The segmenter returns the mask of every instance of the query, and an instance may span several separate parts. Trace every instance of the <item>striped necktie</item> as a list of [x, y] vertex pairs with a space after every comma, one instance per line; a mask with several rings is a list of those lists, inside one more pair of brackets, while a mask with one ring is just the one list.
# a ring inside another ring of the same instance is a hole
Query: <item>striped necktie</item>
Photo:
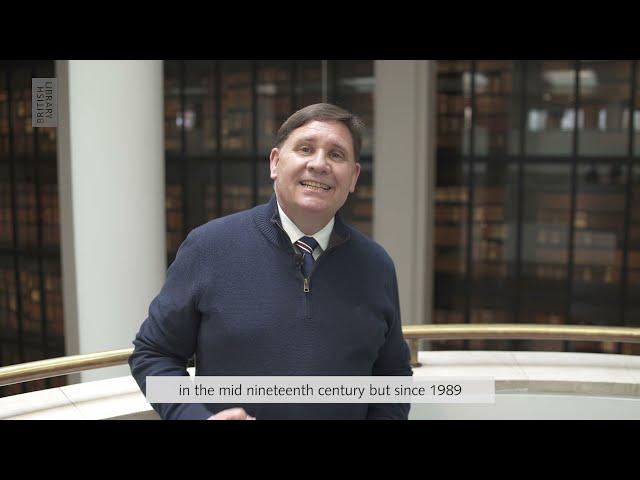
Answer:
[[312, 254], [314, 250], [318, 245], [318, 242], [312, 237], [307, 236], [303, 236], [298, 240], [293, 243], [302, 251], [303, 255], [303, 274], [305, 278], [309, 277], [312, 267], [314, 263], [314, 259]]

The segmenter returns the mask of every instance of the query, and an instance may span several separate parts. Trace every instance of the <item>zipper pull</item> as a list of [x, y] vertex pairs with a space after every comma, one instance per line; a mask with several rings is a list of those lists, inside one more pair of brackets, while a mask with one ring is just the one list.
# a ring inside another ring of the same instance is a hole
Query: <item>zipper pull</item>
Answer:
[[310, 291], [309, 284], [309, 280], [308, 278], [304, 278], [304, 292], [307, 293]]

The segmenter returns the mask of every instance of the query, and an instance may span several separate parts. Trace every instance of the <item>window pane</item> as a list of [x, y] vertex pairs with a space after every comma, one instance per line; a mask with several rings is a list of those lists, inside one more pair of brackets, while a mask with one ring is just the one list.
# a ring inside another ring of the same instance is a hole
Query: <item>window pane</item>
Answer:
[[251, 61], [223, 61], [222, 65], [221, 96], [221, 134], [222, 150], [231, 153], [250, 153], [253, 147], [252, 140], [252, 80]]
[[[618, 165], [578, 165], [574, 245], [574, 256], [573, 285], [571, 311], [573, 323], [582, 324], [614, 326], [620, 324], [622, 253], [624, 226], [625, 192], [627, 180], [626, 169]], [[615, 343], [573, 342], [577, 349], [585, 351], [616, 353]]]
[[634, 127], [634, 156], [640, 156], [640, 66], [638, 61], [636, 59], [635, 64], [636, 81], [635, 86], [635, 101], [633, 121]]
[[337, 61], [337, 104], [359, 116], [365, 124], [362, 141], [361, 155], [371, 155], [373, 151], [373, 137], [374, 111], [373, 98], [375, 85], [374, 68], [373, 60], [353, 60], [351, 61]]
[[286, 61], [261, 61], [258, 68], [257, 92], [258, 138], [258, 153], [268, 156], [275, 140], [277, 131], [281, 124], [293, 113], [291, 100], [292, 90], [291, 82], [292, 62]]
[[474, 153], [478, 155], [497, 154], [517, 154], [520, 150], [520, 107], [521, 103], [520, 84], [520, 71], [515, 69], [513, 61], [477, 61], [475, 79], [475, 100]]
[[526, 115], [526, 131], [525, 150], [528, 155], [570, 155], [573, 150], [573, 140], [575, 109], [575, 70], [572, 62], [564, 61], [528, 61], [526, 65], [527, 102]]
[[252, 174], [253, 164], [246, 162], [224, 162], [222, 166], [222, 182], [223, 188], [222, 211], [222, 216], [248, 209], [252, 207]]
[[267, 203], [271, 197], [274, 192], [273, 185], [273, 181], [270, 177], [270, 167], [269, 162], [261, 160], [259, 161], [257, 166], [258, 170], [258, 204]]
[[51, 163], [40, 165], [40, 177], [41, 181], [40, 190], [40, 199], [43, 247], [48, 248], [59, 249], [60, 245], [59, 212], [58, 186], [56, 165]]
[[176, 161], [167, 161], [166, 165], [165, 182], [165, 209], [166, 219], [168, 264], [172, 263], [179, 246], [185, 238], [184, 231], [184, 209], [183, 205], [184, 199], [184, 194], [180, 169], [180, 164]]
[[33, 248], [38, 246], [38, 220], [37, 215], [35, 165], [34, 163], [16, 164], [16, 182], [15, 186], [16, 190], [16, 211], [17, 223], [18, 245], [24, 247], [28, 247]]
[[19, 272], [22, 314], [23, 339], [29, 342], [39, 342], [42, 334], [42, 329], [41, 294], [38, 263], [36, 259], [22, 256], [20, 259], [20, 274]]
[[188, 187], [190, 211], [189, 213], [192, 224], [189, 226], [189, 230], [205, 223], [212, 219], [217, 217], [217, 164], [213, 161], [197, 162], [190, 166]]
[[[473, 226], [472, 255], [472, 289], [470, 323], [513, 323], [515, 287], [518, 198], [518, 167], [516, 163], [494, 161], [474, 162]], [[510, 350], [512, 341], [499, 341], [471, 340], [468, 345], [472, 349]]]
[[578, 145], [579, 154], [587, 156], [600, 155], [627, 155], [629, 139], [629, 115], [631, 64], [629, 61], [582, 61], [580, 67], [580, 111], [578, 121], [579, 128]]
[[18, 330], [17, 301], [17, 291], [15, 277], [15, 269], [13, 257], [6, 255], [0, 255], [0, 334], [3, 341], [7, 339], [16, 339]]
[[215, 100], [215, 76], [214, 65], [212, 61], [185, 61], [186, 74], [185, 97], [185, 109], [183, 121], [186, 135], [187, 152], [193, 154], [205, 154], [214, 152], [216, 148], [216, 132], [215, 115], [216, 109]]
[[12, 72], [12, 110], [14, 151], [17, 160], [23, 160], [26, 158], [33, 158], [34, 148], [34, 130], [31, 124], [32, 120], [31, 118], [32, 110], [31, 101], [32, 97], [31, 92], [31, 74], [30, 70], [24, 69], [17, 69]]
[[181, 132], [182, 118], [181, 95], [181, 62], [172, 60], [164, 62], [164, 117], [165, 127], [164, 131], [165, 143], [165, 150], [169, 153], [179, 153], [181, 150]]
[[8, 159], [9, 151], [9, 137], [10, 133], [9, 126], [9, 102], [8, 87], [6, 79], [6, 75], [4, 71], [0, 71], [0, 161]]
[[[640, 327], [640, 165], [634, 165], [632, 172], [632, 188], [631, 217], [629, 233], [629, 248], [627, 260], [628, 274], [628, 282], [627, 299], [625, 315], [625, 326]], [[622, 349], [622, 353], [633, 354], [640, 355], [640, 344], [623, 344]]]
[[[465, 323], [466, 296], [468, 289], [466, 275], [468, 235], [468, 195], [469, 163], [464, 159], [463, 154], [469, 154], [469, 134], [471, 123], [471, 61], [446, 60], [437, 62], [437, 156], [435, 206], [434, 275], [434, 323]], [[463, 349], [464, 341], [434, 341], [429, 343], [432, 349]]]
[[471, 61], [463, 61], [447, 60], [437, 62], [437, 143], [439, 160], [442, 153], [453, 154], [469, 154], [469, 134], [471, 123]]
[[56, 259], [52, 260], [43, 260], [44, 291], [45, 299], [45, 316], [47, 324], [47, 339], [50, 352], [60, 349], [64, 350], [64, 322], [61, 277], [61, 270], [60, 261]]
[[354, 192], [349, 194], [348, 198], [340, 212], [346, 222], [350, 224], [359, 231], [370, 237], [373, 235], [373, 219], [372, 217], [373, 187], [372, 183], [373, 179], [372, 165], [369, 161], [361, 164], [361, 172]]
[[300, 109], [308, 105], [323, 102], [322, 87], [322, 62], [318, 60], [304, 60], [297, 62], [296, 83], [296, 109]]
[[11, 203], [11, 193], [10, 170], [8, 163], [0, 163], [0, 247], [12, 247], [13, 243], [13, 221]]
[[[567, 270], [569, 246], [569, 228], [571, 213], [571, 168], [569, 164], [544, 163], [524, 165], [524, 194], [521, 261], [521, 299], [519, 316], [522, 323], [557, 324], [566, 324], [567, 294]], [[525, 349], [540, 350], [564, 350], [562, 342], [550, 341], [522, 341], [522, 345]]]

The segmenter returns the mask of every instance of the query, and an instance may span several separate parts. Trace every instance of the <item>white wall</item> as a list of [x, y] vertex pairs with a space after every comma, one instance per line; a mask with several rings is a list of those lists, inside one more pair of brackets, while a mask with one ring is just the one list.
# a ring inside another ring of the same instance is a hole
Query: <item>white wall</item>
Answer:
[[[125, 348], [129, 346], [146, 315], [149, 303], [162, 287], [166, 268], [164, 197], [163, 70], [162, 61], [74, 61], [57, 61], [60, 105], [58, 152], [65, 330], [67, 355]], [[83, 381], [129, 374], [128, 365], [82, 373]]]
[[374, 238], [386, 249], [393, 259], [397, 269], [403, 324], [431, 323], [433, 276], [433, 199], [435, 185], [435, 65], [433, 61], [396, 61], [375, 61], [375, 99]]

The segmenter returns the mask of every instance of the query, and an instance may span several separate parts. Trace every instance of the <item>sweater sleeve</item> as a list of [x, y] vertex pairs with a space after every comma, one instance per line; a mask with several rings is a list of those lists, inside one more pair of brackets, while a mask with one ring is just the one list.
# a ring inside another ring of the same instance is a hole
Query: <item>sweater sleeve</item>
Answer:
[[[196, 348], [200, 317], [197, 305], [198, 283], [197, 279], [198, 263], [202, 261], [198, 253], [197, 243], [193, 230], [179, 248], [176, 258], [168, 270], [166, 282], [160, 292], [150, 304], [148, 316], [141, 326], [133, 342], [134, 350], [128, 361], [133, 376], [142, 391], [146, 394], [146, 376], [189, 376], [186, 367]], [[151, 404], [163, 419], [206, 419], [212, 414], [203, 404], [189, 403], [172, 404], [171, 403]]]
[[[379, 352], [378, 357], [373, 367], [373, 375], [386, 376], [412, 376], [413, 374], [410, 364], [410, 355], [409, 348], [402, 334], [398, 288], [395, 269], [391, 262], [391, 296], [393, 307], [393, 314], [385, 342]], [[387, 404], [375, 403], [368, 406], [367, 420], [407, 420], [410, 409], [410, 403], [393, 403]]]

